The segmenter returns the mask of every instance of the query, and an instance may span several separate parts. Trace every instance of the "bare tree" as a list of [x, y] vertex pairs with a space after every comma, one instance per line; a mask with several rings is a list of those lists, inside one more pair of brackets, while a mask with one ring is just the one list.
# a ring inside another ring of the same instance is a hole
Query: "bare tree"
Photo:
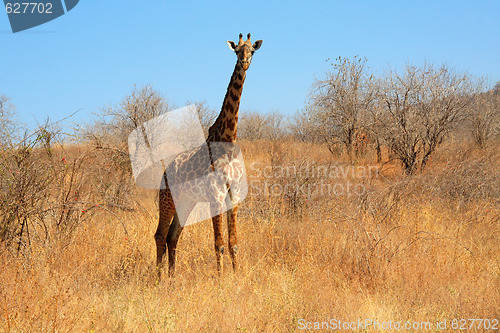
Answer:
[[238, 123], [238, 136], [240, 139], [255, 140], [263, 139], [264, 136], [263, 131], [265, 123], [265, 119], [263, 115], [255, 111], [247, 111], [242, 113], [241, 111]]
[[378, 123], [374, 126], [385, 143], [402, 163], [406, 174], [412, 174], [416, 169], [418, 165], [424, 169], [430, 157], [451, 131], [466, 115], [466, 109], [472, 102], [475, 94], [477, 94], [481, 86], [480, 82], [471, 78], [468, 74], [457, 74], [446, 66], [436, 67], [429, 64], [419, 67], [407, 65], [402, 73], [391, 72], [381, 81], [378, 108], [374, 109], [373, 119]]
[[264, 116], [265, 121], [264, 130], [264, 137], [270, 140], [278, 140], [284, 137], [284, 115], [279, 112], [275, 110], [268, 113]]
[[97, 115], [98, 119], [94, 122], [79, 129], [81, 134], [86, 140], [92, 142], [97, 148], [110, 148], [120, 152], [128, 157], [127, 148], [128, 135], [134, 130], [140, 127], [147, 121], [152, 119], [173, 108], [161, 94], [148, 85], [141, 88], [135, 87], [131, 94], [123, 99], [123, 101], [116, 107], [108, 107], [103, 109]]
[[[117, 106], [104, 108], [98, 113], [95, 121], [77, 128], [81, 141], [89, 143], [98, 149], [91, 154], [99, 154], [99, 163], [108, 167], [96, 169], [95, 176], [97, 184], [96, 189], [109, 205], [122, 209], [134, 209], [135, 202], [134, 191], [135, 186], [133, 178], [128, 148], [128, 137], [132, 131], [139, 129], [145, 134], [144, 123], [163, 114], [173, 108], [164, 97], [150, 86], [135, 87], [131, 94], [123, 99]], [[150, 136], [145, 143], [149, 146]], [[110, 175], [109, 170], [114, 170]]]
[[321, 138], [317, 135], [319, 131], [316, 131], [316, 125], [310, 113], [306, 108], [299, 110], [293, 115], [288, 118], [287, 131], [292, 137], [300, 141], [305, 142], [311, 142], [316, 143], [320, 142]]
[[416, 84], [413, 73], [405, 73], [404, 77], [391, 72], [381, 84], [382, 88], [380, 94], [379, 107], [375, 109], [374, 119], [378, 122], [376, 128], [379, 134], [383, 139], [385, 143], [402, 163], [406, 173], [410, 174], [413, 172], [417, 162], [417, 156], [419, 152], [419, 144], [421, 140], [418, 129], [420, 124], [415, 111], [411, 106], [411, 96]]
[[497, 94], [499, 94], [500, 92], [500, 81], [498, 81], [495, 85], [493, 89], [493, 92]]
[[430, 157], [437, 148], [454, 128], [467, 117], [467, 107], [473, 103], [475, 97], [482, 88], [482, 82], [474, 79], [466, 73], [462, 74], [457, 73], [445, 65], [438, 68], [426, 64], [423, 69], [425, 71], [423, 80], [426, 84], [423, 88], [418, 100], [418, 109], [425, 131], [422, 137], [422, 150], [423, 154], [420, 166], [423, 171]]
[[331, 152], [339, 144], [343, 145], [348, 155], [352, 159], [353, 144], [358, 133], [362, 127], [362, 119], [374, 100], [375, 94], [372, 83], [374, 77], [369, 73], [366, 63], [366, 59], [357, 57], [351, 60], [339, 57], [332, 65], [333, 69], [326, 72], [325, 78], [316, 81], [313, 85], [313, 90], [310, 97], [310, 105], [308, 110], [317, 123], [317, 130]]
[[277, 111], [273, 111], [269, 113], [262, 114], [255, 111], [250, 111], [241, 113], [238, 126], [238, 135], [239, 139], [256, 140], [262, 139], [275, 140], [282, 139], [285, 135], [285, 128], [284, 115]]
[[[478, 95], [473, 106], [470, 109], [470, 122], [472, 134], [475, 144], [481, 148], [485, 148], [490, 140], [496, 135], [498, 135], [500, 131], [500, 90], [495, 89], [479, 95]], [[498, 87], [500, 83], [496, 83]]]
[[185, 104], [189, 105], [194, 104], [195, 107], [198, 114], [205, 137], [207, 137], [209, 128], [215, 121], [218, 115], [216, 111], [208, 106], [207, 105], [206, 101], [198, 102], [191, 102], [189, 101]]
[[18, 123], [15, 118], [15, 110], [14, 106], [10, 103], [10, 98], [4, 95], [0, 95], [0, 147], [5, 147], [10, 145], [16, 139], [15, 136], [19, 129], [17, 125]]

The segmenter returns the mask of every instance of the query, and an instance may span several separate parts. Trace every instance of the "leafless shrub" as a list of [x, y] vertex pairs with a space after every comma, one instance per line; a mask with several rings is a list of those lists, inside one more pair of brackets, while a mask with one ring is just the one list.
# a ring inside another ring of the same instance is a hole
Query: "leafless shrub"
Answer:
[[332, 154], [338, 144], [342, 145], [351, 159], [353, 158], [353, 147], [358, 133], [362, 131], [364, 118], [375, 98], [375, 90], [372, 84], [373, 76], [366, 67], [366, 59], [356, 57], [352, 60], [339, 57], [332, 65], [333, 69], [325, 73], [326, 77], [314, 83], [311, 95], [311, 104], [308, 109], [317, 124], [316, 129]]
[[470, 114], [470, 128], [474, 142], [479, 148], [485, 148], [494, 137], [498, 137], [500, 133], [500, 92], [497, 90], [492, 90], [476, 96], [475, 102], [469, 110]]
[[448, 164], [434, 176], [426, 175], [424, 181], [426, 185], [425, 189], [429, 194], [436, 198], [440, 198], [455, 207], [465, 207], [472, 203], [485, 202], [492, 202], [497, 205], [500, 204], [500, 193], [497, 188], [500, 188], [500, 177], [495, 166], [498, 165], [498, 156], [489, 156], [485, 155], [478, 158], [473, 158]]
[[[101, 151], [91, 154], [97, 159], [95, 177], [98, 183], [96, 187], [100, 192], [101, 197], [106, 198], [106, 202], [120, 208], [128, 210], [134, 208], [133, 191], [135, 185], [133, 181], [130, 161], [128, 151], [128, 137], [131, 132], [138, 128], [142, 129], [144, 123], [174, 108], [170, 103], [149, 85], [141, 88], [135, 87], [131, 94], [125, 98], [117, 107], [109, 107], [102, 110], [97, 116], [97, 120], [92, 123], [76, 128], [82, 141]], [[205, 108], [200, 103], [199, 108]]]
[[128, 156], [127, 147], [128, 135], [134, 130], [141, 127], [143, 123], [156, 117], [173, 108], [164, 97], [150, 86], [145, 86], [141, 88], [135, 87], [131, 94], [123, 99], [123, 101], [116, 107], [108, 107], [103, 109], [96, 115], [98, 119], [94, 122], [78, 128], [81, 138], [94, 145], [95, 147], [114, 150]]
[[119, 165], [111, 166], [109, 157], [95, 156], [100, 150], [90, 150], [84, 147], [69, 149], [62, 144], [64, 136], [57, 124], [47, 122], [33, 131], [24, 130], [26, 134], [17, 140], [12, 140], [13, 136], [9, 136], [9, 144], [0, 146], [0, 242], [8, 248], [20, 250], [29, 249], [33, 240], [40, 244], [50, 243], [55, 240], [70, 239], [76, 229], [90, 219], [98, 211], [105, 210], [109, 211], [115, 207], [124, 208], [131, 203], [123, 201], [133, 195], [132, 189], [122, 185], [129, 183], [129, 179], [116, 179], [126, 174], [127, 166]]
[[323, 140], [316, 129], [317, 125], [314, 118], [307, 108], [296, 110], [296, 113], [288, 118], [287, 131], [292, 138], [302, 142], [316, 143], [323, 142]]
[[248, 111], [246, 112], [241, 112], [239, 117], [238, 128], [238, 138], [249, 140], [258, 140], [262, 139], [275, 140], [282, 139], [285, 135], [284, 116], [277, 111], [274, 111], [266, 114], [262, 114], [254, 111]]
[[476, 144], [480, 146], [498, 133], [498, 94], [494, 91], [480, 94], [483, 84], [482, 80], [472, 77], [466, 73], [457, 73], [446, 65], [434, 66], [427, 63], [422, 66], [407, 65], [402, 72], [390, 71], [386, 74], [377, 78], [366, 68], [366, 60], [356, 57], [352, 59], [338, 58], [331, 70], [326, 71], [325, 77], [314, 82], [308, 105], [291, 118], [289, 124], [289, 132], [296, 140], [314, 142], [324, 142], [332, 154], [339, 155], [342, 150], [347, 153], [351, 161], [365, 155], [371, 150], [375, 150], [377, 162], [382, 162], [383, 146], [387, 147], [389, 154], [389, 160], [395, 159], [400, 161], [406, 174], [412, 174], [418, 169], [423, 170], [438, 147], [453, 134], [472, 133]]
[[246, 112], [242, 112], [239, 117], [238, 126], [238, 138], [243, 139], [254, 140], [258, 140], [263, 138], [263, 130], [265, 122], [264, 116], [255, 111], [248, 111]]
[[205, 135], [205, 137], [207, 137], [209, 128], [215, 121], [217, 117], [217, 112], [213, 109], [207, 106], [207, 104], [204, 100], [203, 102], [188, 102], [185, 104], [189, 105], [194, 104], [200, 120], [203, 131]]
[[[466, 232], [438, 232], [434, 230], [446, 230], [448, 224], [456, 223], [475, 231], [480, 223], [497, 223], [500, 217], [494, 207], [498, 207], [500, 200], [498, 189], [500, 181], [496, 168], [498, 164], [498, 156], [483, 156], [477, 159], [469, 159], [462, 161], [456, 161], [444, 167], [409, 177], [395, 177], [385, 184], [376, 184], [366, 187], [366, 192], [359, 196], [344, 197], [341, 206], [336, 213], [343, 234], [347, 235], [355, 253], [340, 253], [346, 270], [357, 276], [361, 275], [369, 284], [373, 279], [382, 278], [384, 273], [373, 268], [392, 264], [405, 251], [411, 251], [417, 243], [424, 241], [447, 242], [464, 254], [472, 255], [473, 251]], [[423, 208], [436, 212], [443, 211], [461, 216], [465, 220], [438, 222], [438, 228], [423, 225], [416, 228], [408, 228], [409, 221], [419, 221], [423, 218], [427, 218], [426, 213], [420, 214]]]
[[400, 160], [406, 173], [411, 174], [416, 170], [417, 166], [424, 169], [430, 157], [458, 123], [466, 118], [466, 109], [472, 102], [475, 94], [479, 92], [480, 83], [466, 74], [457, 74], [446, 66], [437, 67], [427, 64], [421, 67], [407, 65], [403, 73], [389, 72], [380, 84], [381, 86], [378, 107], [374, 110], [373, 119], [376, 124], [374, 128], [394, 154], [396, 159]]
[[1, 150], [0, 177], [0, 186], [2, 190], [0, 196], [0, 239], [9, 246], [15, 244], [18, 251], [28, 246], [34, 237], [43, 243], [53, 237], [59, 238], [70, 235], [77, 226], [91, 216], [93, 206], [89, 191], [83, 191], [88, 177], [82, 166], [82, 158], [71, 160], [62, 147], [56, 147], [52, 144], [58, 140], [56, 136], [47, 125], [38, 129], [33, 135], [25, 137], [15, 148]]
[[13, 141], [16, 141], [19, 128], [14, 114], [15, 108], [10, 102], [10, 98], [4, 95], [0, 95], [0, 147], [7, 147], [11, 145]]
[[284, 122], [285, 116], [278, 111], [273, 111], [266, 114], [265, 118], [264, 137], [265, 138], [273, 141], [278, 140], [284, 137]]

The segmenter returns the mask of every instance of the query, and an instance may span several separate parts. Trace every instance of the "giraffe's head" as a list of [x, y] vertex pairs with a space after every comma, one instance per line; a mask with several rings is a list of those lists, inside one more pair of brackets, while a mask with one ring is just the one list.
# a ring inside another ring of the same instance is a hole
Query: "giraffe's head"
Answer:
[[229, 48], [237, 54], [238, 61], [244, 70], [246, 70], [249, 68], [254, 52], [260, 48], [262, 44], [262, 40], [258, 40], [252, 45], [250, 38], [251, 37], [250, 32], [247, 36], [247, 40], [243, 42], [243, 36], [240, 32], [239, 38], [239, 42], [237, 46], [234, 41], [228, 41]]

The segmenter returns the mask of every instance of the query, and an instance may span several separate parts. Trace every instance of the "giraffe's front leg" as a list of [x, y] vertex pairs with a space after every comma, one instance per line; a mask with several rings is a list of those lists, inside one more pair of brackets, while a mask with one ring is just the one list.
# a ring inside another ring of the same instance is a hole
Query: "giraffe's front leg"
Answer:
[[236, 223], [238, 208], [239, 207], [235, 206], [227, 212], [228, 223], [228, 245], [234, 271], [238, 270], [237, 255], [237, 242]]
[[[227, 207], [231, 208], [227, 212], [228, 236], [228, 243], [229, 251], [232, 262], [233, 267], [233, 271], [237, 271], [238, 267], [237, 254], [238, 247], [237, 240], [237, 236], [236, 225], [238, 209], [238, 204], [240, 200], [241, 190], [241, 176], [238, 176], [228, 188], [228, 195], [226, 198]], [[238, 175], [241, 175], [241, 167], [238, 166], [238, 162], [233, 165]]]
[[214, 236], [215, 250], [217, 265], [218, 274], [221, 275], [223, 270], [222, 253], [223, 255], [224, 250], [222, 232], [222, 215], [217, 215], [212, 218], [212, 219], [214, 231]]

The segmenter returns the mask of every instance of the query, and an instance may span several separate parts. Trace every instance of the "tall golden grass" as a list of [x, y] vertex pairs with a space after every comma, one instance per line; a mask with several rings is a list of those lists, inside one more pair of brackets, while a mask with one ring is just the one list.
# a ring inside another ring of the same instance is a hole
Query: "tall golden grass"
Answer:
[[[82, 221], [68, 237], [51, 236], [50, 241], [32, 242], [30, 249], [16, 253], [3, 245], [0, 249], [0, 332], [300, 332], [300, 323], [371, 320], [380, 322], [431, 323], [433, 332], [437, 321], [448, 320], [448, 331], [452, 331], [451, 321], [455, 319], [500, 319], [500, 296], [499, 159], [496, 151], [470, 152], [464, 155], [458, 146], [442, 149], [425, 172], [411, 177], [402, 177], [400, 168], [396, 164], [375, 165], [377, 172], [359, 176], [352, 174], [340, 177], [327, 177], [329, 182], [342, 188], [349, 181], [365, 190], [361, 193], [329, 193], [297, 191], [297, 184], [306, 189], [315, 189], [322, 176], [312, 174], [322, 166], [361, 170], [370, 166], [369, 159], [357, 161], [354, 166], [333, 157], [321, 146], [282, 142], [242, 142], [250, 187], [249, 195], [240, 207], [238, 226], [240, 271], [233, 273], [228, 255], [224, 256], [225, 270], [219, 278], [216, 271], [211, 222], [206, 221], [184, 228], [178, 247], [178, 263], [175, 277], [156, 281], [154, 235], [158, 216], [155, 192], [137, 189], [135, 210], [127, 211], [103, 207], [96, 209], [91, 219]], [[379, 326], [354, 329], [359, 332], [388, 331]], [[309, 169], [297, 174], [281, 172], [308, 165]]]

